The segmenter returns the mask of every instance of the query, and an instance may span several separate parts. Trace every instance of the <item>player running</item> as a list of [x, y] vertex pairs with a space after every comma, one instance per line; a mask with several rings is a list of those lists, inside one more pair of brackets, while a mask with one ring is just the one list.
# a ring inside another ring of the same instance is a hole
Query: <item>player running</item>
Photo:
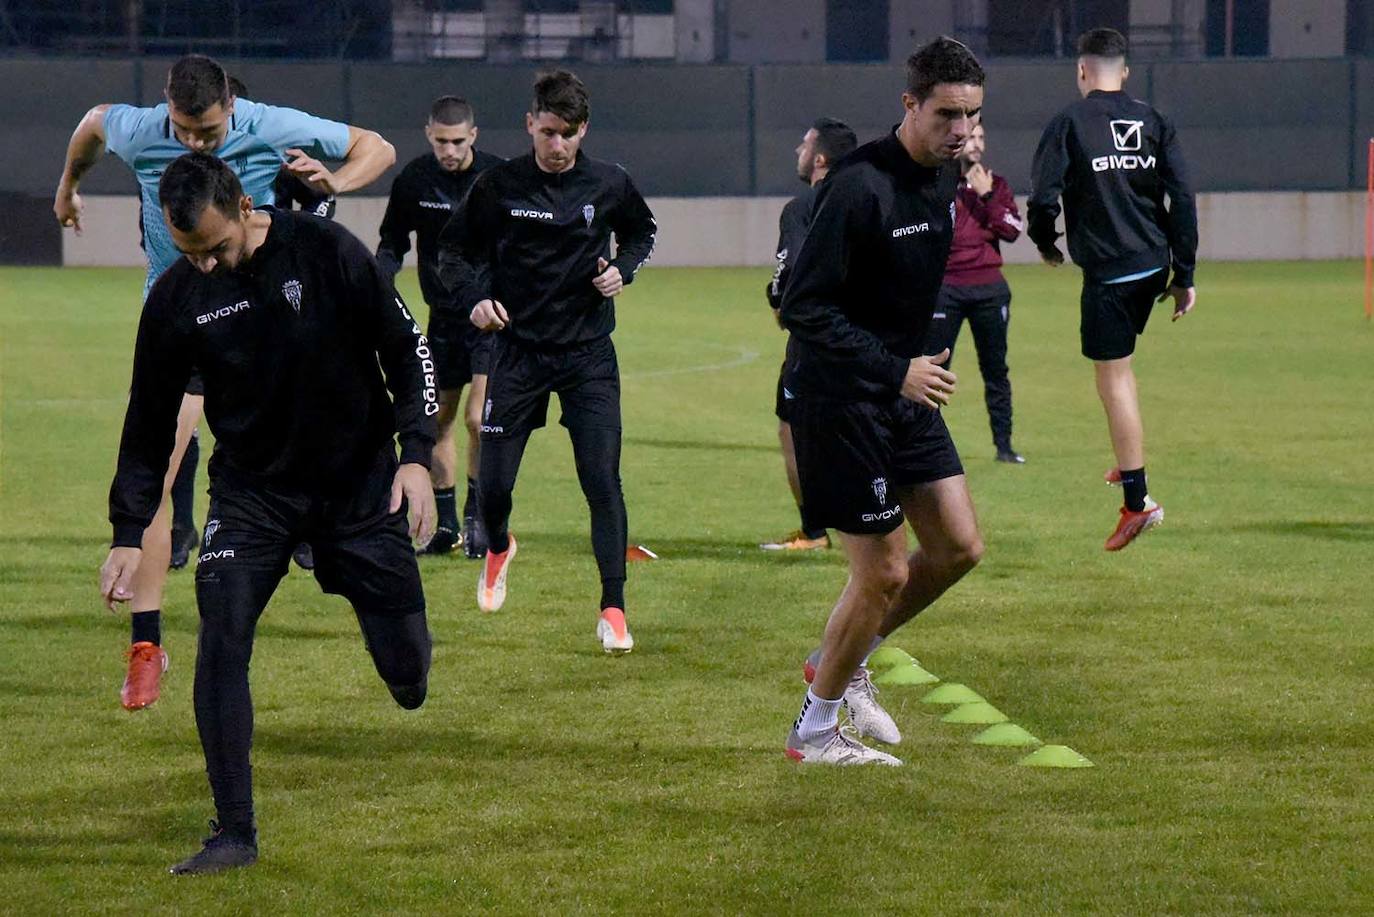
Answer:
[[[809, 226], [817, 187], [835, 164], [855, 149], [858, 141], [854, 132], [846, 123], [830, 118], [820, 118], [807, 131], [797, 149], [797, 175], [808, 187], [785, 205], [780, 216], [775, 272], [766, 289], [766, 297], [781, 327], [779, 311], [787, 278], [789, 259], [795, 258]], [[797, 476], [795, 452], [789, 420], [791, 395], [784, 385], [787, 364], [785, 359], [779, 375], [774, 414], [779, 418], [778, 434], [788, 483], [797, 505], [801, 523], [800, 528], [777, 541], [759, 544], [761, 549], [772, 551], [815, 550], [830, 547], [830, 540], [825, 528], [811, 521], [802, 502]]]
[[1148, 105], [1127, 95], [1122, 88], [1128, 76], [1126, 37], [1113, 29], [1095, 29], [1080, 37], [1076, 79], [1083, 98], [1061, 111], [1045, 129], [1036, 152], [1032, 172], [1034, 188], [1028, 203], [1028, 233], [1049, 266], [1063, 264], [1055, 223], [1062, 196], [1070, 255], [1084, 272], [1081, 300], [1081, 345], [1083, 355], [1093, 361], [1097, 390], [1106, 413], [1116, 464], [1105, 477], [1124, 487], [1124, 505], [1104, 549], [1116, 552], [1163, 519], [1163, 508], [1148, 496], [1142, 426], [1132, 358], [1138, 336], [1143, 333], [1156, 300], [1174, 299], [1173, 321], [1185, 316], [1195, 305], [1194, 273], [1198, 236], [1196, 208], [1182, 153], [1172, 122]]
[[[424, 131], [432, 151], [411, 160], [394, 180], [380, 232], [377, 259], [393, 279], [410, 248], [410, 234], [415, 233], [421, 292], [430, 309], [428, 336], [433, 352], [440, 395], [439, 436], [431, 468], [439, 521], [433, 538], [420, 552], [426, 554], [447, 554], [461, 543], [468, 558], [485, 556], [484, 540], [476, 520], [479, 438], [491, 337], [473, 327], [466, 312], [455, 308], [439, 277], [438, 239], [449, 219], [457, 212], [477, 176], [503, 159], [475, 149], [478, 134], [473, 107], [464, 99], [448, 94], [433, 101]], [[471, 383], [463, 410], [467, 431], [466, 475], [467, 487], [460, 525], [455, 491], [457, 458], [454, 430], [463, 387]]]
[[218, 817], [202, 850], [171, 869], [176, 874], [208, 873], [251, 864], [257, 859], [250, 761], [253, 719], [248, 673], [256, 622], [285, 572], [292, 549], [303, 538], [314, 547], [319, 585], [351, 602], [378, 673], [402, 708], [415, 709], [426, 696], [431, 644], [412, 537], [431, 534], [435, 512], [428, 472], [437, 406], [426, 339], [364, 245], [334, 223], [289, 211], [255, 210], [231, 168], [214, 156], [192, 152], [169, 163], [160, 181], [159, 198], [171, 241], [186, 256], [164, 272], [148, 296], [139, 326], [130, 397], [110, 499], [113, 546], [101, 572], [101, 592], [109, 608], [124, 600], [143, 559], [139, 544], [159, 505], [182, 393], [194, 369], [203, 377], [208, 421], [217, 443], [210, 465], [211, 501], [196, 578], [200, 622], [194, 695], [196, 719]]
[[[627, 519], [619, 472], [621, 441], [620, 382], [616, 354], [610, 338], [614, 325], [614, 299], [651, 254], [656, 232], [654, 218], [624, 168], [587, 157], [579, 148], [589, 125], [590, 105], [585, 85], [571, 72], [556, 71], [539, 76], [525, 126], [533, 141], [533, 152], [486, 170], [473, 185], [465, 205], [444, 230], [440, 256], [448, 289], [476, 327], [495, 334], [481, 428], [479, 507], [489, 547], [478, 585], [478, 606], [486, 612], [501, 609], [517, 541], [507, 530], [515, 480], [530, 433], [544, 425], [550, 393], [559, 394], [563, 425], [569, 430], [578, 478], [590, 509], [592, 544], [602, 584], [596, 635], [606, 653], [630, 652], [634, 641], [626, 625], [624, 592]], [[618, 246], [613, 258], [610, 243], [613, 232]]]
[[[922, 47], [908, 59], [903, 119], [889, 135], [860, 147], [832, 172], [818, 193], [811, 229], [797, 256], [783, 297], [782, 320], [792, 334], [793, 352], [787, 384], [796, 395], [792, 423], [803, 502], [818, 523], [839, 531], [848, 558], [849, 578], [829, 618], [809, 689], [785, 745], [788, 756], [804, 764], [902, 764], [896, 757], [864, 745], [837, 725], [842, 704], [859, 733], [891, 744], [901, 741], [898, 727], [876, 701], [864, 662], [881, 641], [933, 602], [977, 564], [984, 550], [960, 460], [939, 410], [954, 392], [955, 376], [938, 365], [949, 354], [921, 355], [954, 230], [957, 171], [952, 165], [977, 123], [982, 109], [984, 72], [967, 46], [942, 37]], [[908, 556], [904, 517], [908, 517], [920, 547]]]
[[[122, 104], [100, 104], [87, 111], [69, 142], [63, 174], [55, 196], [54, 212], [61, 225], [81, 231], [82, 205], [79, 189], [81, 179], [107, 149], [130, 166], [140, 184], [143, 246], [148, 260], [145, 297], [156, 279], [180, 257], [164, 224], [158, 196], [158, 181], [169, 163], [189, 150], [211, 153], [230, 162], [249, 196], [258, 204], [273, 203], [272, 186], [284, 162], [292, 172], [321, 192], [340, 193], [367, 185], [394, 162], [394, 149], [376, 133], [290, 109], [264, 105], [232, 96], [224, 69], [209, 57], [190, 55], [178, 60], [169, 71], [164, 103], [146, 109]], [[139, 710], [156, 701], [168, 657], [160, 644], [160, 612], [171, 552], [167, 507], [162, 505], [145, 534], [145, 559], [121, 600], [131, 600], [132, 638], [121, 702], [127, 710]], [[201, 414], [202, 398], [193, 378], [182, 404], [164, 493], [169, 489]], [[344, 160], [331, 172], [316, 158]]]

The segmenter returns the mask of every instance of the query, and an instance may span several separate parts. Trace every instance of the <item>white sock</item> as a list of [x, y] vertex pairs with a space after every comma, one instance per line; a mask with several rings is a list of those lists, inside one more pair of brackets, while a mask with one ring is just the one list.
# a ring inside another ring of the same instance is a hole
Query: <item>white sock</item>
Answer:
[[808, 688], [799, 716], [793, 726], [802, 742], [808, 742], [817, 737], [835, 730], [838, 723], [838, 713], [842, 700], [839, 698], [831, 700], [818, 697]]
[[885, 638], [880, 635], [875, 635], [867, 652], [860, 663], [861, 666], [866, 666], [869, 658], [876, 649], [880, 647]]

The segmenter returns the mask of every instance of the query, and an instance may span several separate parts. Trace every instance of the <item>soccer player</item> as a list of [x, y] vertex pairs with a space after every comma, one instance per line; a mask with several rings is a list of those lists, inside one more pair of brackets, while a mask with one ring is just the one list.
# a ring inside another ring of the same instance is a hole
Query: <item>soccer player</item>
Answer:
[[1143, 333], [1155, 300], [1174, 299], [1173, 321], [1189, 313], [1196, 303], [1194, 275], [1198, 237], [1196, 207], [1174, 125], [1158, 111], [1122, 91], [1128, 75], [1126, 37], [1112, 29], [1095, 29], [1080, 36], [1077, 80], [1082, 99], [1066, 107], [1047, 125], [1036, 151], [1032, 172], [1033, 190], [1028, 203], [1028, 233], [1047, 265], [1063, 264], [1055, 223], [1062, 196], [1070, 255], [1083, 271], [1080, 330], [1082, 354], [1093, 362], [1097, 390], [1105, 411], [1116, 464], [1105, 477], [1124, 488], [1124, 506], [1104, 548], [1117, 552], [1163, 519], [1163, 507], [1149, 497], [1145, 469], [1144, 438], [1132, 358], [1138, 336]]
[[[775, 272], [766, 289], [767, 299], [781, 328], [779, 312], [788, 271], [788, 258], [794, 258], [808, 230], [817, 187], [833, 166], [856, 148], [858, 142], [854, 131], [843, 121], [822, 117], [807, 130], [797, 148], [797, 175], [808, 187], [785, 205], [780, 217]], [[791, 395], [784, 385], [786, 359], [779, 375], [774, 414], [779, 418], [778, 434], [788, 483], [798, 507], [802, 527], [777, 541], [760, 544], [760, 548], [772, 551], [825, 549], [831, 545], [825, 526], [819, 526], [810, 520], [802, 503], [789, 417]]]
[[[514, 484], [531, 431], [544, 425], [550, 393], [559, 394], [563, 425], [569, 430], [578, 478], [590, 509], [592, 545], [602, 584], [596, 633], [605, 653], [626, 653], [634, 646], [625, 618], [626, 513], [619, 472], [621, 444], [620, 383], [616, 355], [610, 337], [614, 324], [614, 299], [651, 254], [657, 228], [651, 212], [623, 167], [590, 158], [579, 150], [591, 117], [587, 89], [574, 74], [561, 70], [539, 75], [525, 126], [533, 141], [532, 152], [486, 170], [471, 187], [466, 203], [443, 231], [440, 256], [447, 288], [476, 327], [495, 334], [481, 428], [479, 508], [489, 547], [478, 583], [478, 606], [485, 611], [497, 611], [504, 602], [509, 568], [518, 544], [508, 530]], [[613, 258], [610, 245], [613, 232], [618, 246]]]
[[[954, 229], [957, 170], [952, 164], [978, 122], [983, 102], [984, 71], [968, 48], [952, 39], [940, 37], [908, 58], [903, 120], [888, 135], [860, 147], [832, 171], [818, 193], [812, 223], [783, 294], [782, 318], [793, 339], [787, 384], [795, 396], [791, 420], [804, 505], [817, 523], [838, 530], [848, 558], [849, 578], [827, 622], [821, 650], [807, 661], [812, 682], [786, 743], [787, 756], [805, 764], [901, 764], [898, 758], [863, 744], [837, 726], [842, 704], [859, 733], [891, 744], [901, 741], [899, 729], [877, 702], [863, 661], [881, 641], [925, 608], [975, 566], [984, 551], [959, 457], [939, 411], [953, 393], [956, 377], [939, 365], [949, 354], [922, 355]], [[908, 517], [920, 547], [908, 556], [904, 519]]]
[[[491, 337], [474, 328], [465, 311], [455, 310], [439, 276], [438, 245], [440, 235], [479, 174], [504, 160], [474, 148], [478, 135], [473, 107], [464, 99], [448, 94], [433, 101], [424, 132], [432, 150], [410, 161], [395, 179], [381, 227], [377, 257], [384, 270], [394, 278], [410, 248], [410, 234], [415, 233], [421, 291], [430, 308], [428, 335], [434, 356], [440, 393], [439, 436], [431, 468], [439, 516], [435, 535], [421, 553], [448, 554], [460, 543], [468, 558], [484, 557], [485, 548], [476, 517], [479, 438]], [[457, 455], [454, 429], [464, 386], [471, 383], [463, 411], [467, 429], [466, 492], [460, 525], [455, 494]]]
[[1011, 292], [1002, 273], [1001, 242], [1015, 242], [1023, 227], [1009, 182], [982, 165], [985, 148], [984, 125], [975, 126], [958, 160], [962, 175], [957, 191], [955, 232], [926, 349], [931, 354], [948, 349], [952, 355], [962, 325], [966, 317], [973, 334], [997, 462], [1024, 464], [1024, 458], [1012, 447], [1012, 393], [1006, 360]]
[[[286, 108], [263, 105], [231, 95], [225, 70], [209, 57], [191, 55], [178, 60], [169, 71], [165, 103], [145, 109], [122, 104], [96, 104], [81, 120], [71, 138], [53, 209], [61, 225], [81, 231], [82, 205], [79, 189], [81, 179], [107, 148], [133, 169], [141, 187], [142, 237], [148, 264], [144, 297], [155, 281], [179, 256], [163, 221], [157, 192], [159, 179], [168, 163], [189, 150], [214, 153], [231, 164], [247, 192], [257, 204], [273, 202], [272, 185], [283, 164], [319, 192], [340, 193], [367, 185], [394, 162], [394, 149], [376, 133]], [[168, 662], [160, 643], [160, 612], [171, 551], [170, 530], [164, 505], [147, 532], [146, 556], [131, 590], [132, 635], [127, 674], [121, 693], [122, 705], [131, 711], [146, 707], [158, 698], [160, 677]], [[193, 379], [182, 407], [170, 468], [178, 468], [202, 411], [202, 399]], [[336, 170], [327, 169], [316, 157], [344, 160]]]
[[207, 153], [188, 153], [168, 164], [159, 184], [159, 200], [171, 240], [185, 257], [164, 271], [146, 300], [138, 332], [130, 397], [110, 499], [113, 546], [101, 570], [101, 592], [109, 608], [126, 599], [142, 559], [139, 544], [159, 505], [182, 393], [194, 367], [203, 377], [207, 418], [218, 443], [210, 467], [212, 497], [196, 577], [200, 623], [194, 695], [196, 719], [218, 817], [202, 850], [172, 868], [174, 874], [206, 873], [253, 864], [257, 855], [249, 758], [253, 719], [248, 673], [256, 622], [287, 568], [292, 548], [304, 537], [314, 547], [319, 585], [351, 602], [378, 673], [402, 708], [415, 709], [425, 700], [431, 645], [412, 537], [431, 534], [435, 512], [428, 471], [438, 408], [426, 339], [363, 243], [330, 221], [288, 211], [256, 210], [227, 163]]

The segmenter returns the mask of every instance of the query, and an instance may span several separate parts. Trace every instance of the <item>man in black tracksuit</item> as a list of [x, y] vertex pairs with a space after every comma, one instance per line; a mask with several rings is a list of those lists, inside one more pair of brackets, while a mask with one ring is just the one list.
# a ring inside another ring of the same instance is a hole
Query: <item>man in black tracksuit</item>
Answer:
[[[468, 310], [473, 325], [496, 335], [481, 426], [480, 509], [489, 550], [478, 582], [478, 607], [490, 612], [502, 607], [509, 564], [516, 552], [516, 541], [507, 530], [513, 486], [530, 432], [544, 424], [550, 394], [557, 391], [572, 442], [578, 476], [590, 508], [592, 543], [603, 585], [597, 634], [606, 653], [626, 653], [634, 646], [624, 620], [624, 592], [627, 522], [619, 475], [621, 436], [619, 372], [610, 334], [614, 326], [613, 299], [651, 254], [657, 227], [650, 211], [623, 168], [584, 156], [579, 149], [589, 118], [589, 100], [581, 80], [565, 70], [539, 76], [526, 126], [533, 139], [533, 152], [483, 172], [442, 236], [440, 259], [445, 281], [459, 309]], [[612, 232], [618, 243], [614, 259], [609, 248]]]
[[[476, 518], [479, 429], [491, 339], [472, 326], [465, 311], [455, 308], [440, 278], [438, 259], [439, 237], [479, 174], [504, 160], [474, 148], [478, 134], [473, 107], [461, 97], [443, 96], [433, 102], [424, 132], [432, 151], [410, 161], [395, 179], [381, 227], [377, 258], [384, 271], [393, 279], [410, 248], [410, 234], [415, 233], [421, 292], [430, 308], [428, 335], [434, 354], [440, 395], [439, 436], [431, 468], [439, 520], [434, 537], [420, 551], [425, 554], [445, 555], [461, 543], [467, 557], [480, 558], [486, 552]], [[454, 428], [464, 386], [471, 383], [464, 411], [468, 435], [466, 474], [467, 486], [461, 524], [458, 517], [455, 488], [457, 468]]]
[[[765, 290], [768, 302], [781, 327], [780, 311], [791, 260], [795, 259], [808, 230], [818, 186], [826, 177], [833, 166], [855, 149], [858, 141], [854, 132], [845, 122], [822, 116], [809, 128], [797, 148], [797, 175], [808, 186], [784, 206], [779, 219], [779, 238], [775, 251], [775, 271]], [[792, 394], [785, 388], [786, 356], [779, 374], [775, 399], [775, 414], [779, 420], [778, 433], [788, 483], [797, 504], [801, 527], [778, 540], [759, 544], [762, 550], [789, 551], [826, 549], [831, 545], [826, 529], [810, 520], [802, 501], [790, 421]]]
[[[250, 759], [253, 720], [248, 671], [256, 621], [286, 570], [292, 549], [302, 539], [314, 546], [317, 579], [325, 591], [343, 595], [353, 606], [377, 670], [400, 705], [411, 710], [424, 702], [431, 651], [424, 602], [411, 536], [429, 534], [434, 513], [428, 473], [437, 404], [427, 341], [364, 245], [334, 223], [290, 211], [255, 210], [230, 168], [212, 155], [191, 153], [174, 160], [160, 180], [159, 196], [172, 240], [185, 255], [162, 275], [147, 298], [139, 328], [130, 397], [109, 504], [114, 544], [100, 574], [106, 604], [129, 600], [142, 532], [157, 509], [183, 387], [195, 366], [204, 381], [206, 416], [217, 442], [210, 464], [211, 500], [196, 577], [200, 624], [194, 695], [196, 719], [219, 820], [203, 849], [172, 869], [176, 873], [214, 872], [256, 862]], [[407, 501], [417, 518], [407, 527]]]
[[[960, 459], [939, 411], [954, 390], [955, 376], [938, 365], [949, 353], [925, 356], [922, 348], [934, 309], [954, 228], [954, 195], [959, 173], [952, 163], [980, 118], [985, 74], [971, 52], [957, 41], [941, 37], [909, 58], [903, 120], [891, 134], [856, 149], [822, 183], [808, 234], [791, 269], [780, 314], [793, 339], [787, 386], [796, 396], [791, 419], [804, 505], [818, 523], [839, 531], [848, 556], [850, 577], [831, 615], [820, 652], [807, 661], [812, 683], [786, 744], [787, 756], [805, 764], [901, 764], [897, 758], [862, 744], [837, 728], [841, 704], [859, 733], [891, 744], [901, 740], [896, 724], [876, 702], [863, 660], [884, 638], [930, 604], [978, 563], [982, 546]], [[907, 515], [921, 547], [909, 556], [903, 518]]]
[[1084, 271], [1081, 311], [1081, 352], [1094, 362], [1097, 389], [1106, 413], [1117, 465], [1107, 473], [1107, 481], [1124, 487], [1124, 504], [1105, 548], [1116, 552], [1163, 519], [1163, 509], [1148, 496], [1141, 420], [1131, 356], [1157, 299], [1174, 298], [1174, 321], [1188, 313], [1195, 305], [1194, 271], [1198, 238], [1196, 209], [1175, 127], [1163, 115], [1121, 90], [1128, 75], [1126, 38], [1112, 29], [1086, 32], [1079, 41], [1078, 84], [1083, 98], [1061, 111], [1046, 128], [1034, 157], [1028, 233], [1049, 265], [1063, 264], [1055, 223], [1063, 198], [1070, 256]]

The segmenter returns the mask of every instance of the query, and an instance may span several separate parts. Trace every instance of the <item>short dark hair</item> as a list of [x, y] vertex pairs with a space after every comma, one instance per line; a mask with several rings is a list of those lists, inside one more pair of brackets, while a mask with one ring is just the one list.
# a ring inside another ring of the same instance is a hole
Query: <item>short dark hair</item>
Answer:
[[246, 86], [237, 76], [231, 75], [227, 75], [227, 82], [230, 95], [236, 97], [245, 97], [249, 94]]
[[475, 112], [472, 106], [465, 98], [451, 95], [446, 95], [435, 99], [431, 106], [429, 117], [430, 122], [437, 124], [452, 125], [470, 124], [475, 123]]
[[213, 206], [227, 217], [234, 218], [238, 214], [243, 192], [239, 179], [228, 165], [218, 158], [207, 153], [189, 152], [177, 158], [166, 168], [159, 182], [159, 200], [169, 223], [179, 231], [188, 232], [194, 229], [207, 206]]
[[168, 99], [180, 112], [193, 117], [200, 115], [217, 104], [227, 105], [230, 94], [226, 72], [218, 62], [206, 56], [193, 54], [181, 58], [170, 69], [166, 88]]
[[539, 74], [534, 85], [534, 96], [530, 112], [536, 116], [543, 112], [551, 113], [572, 125], [579, 125], [589, 121], [590, 107], [588, 92], [582, 81], [572, 72], [560, 69]]
[[834, 164], [854, 150], [858, 144], [856, 132], [844, 122], [833, 118], [823, 117], [816, 120], [811, 127], [817, 134], [814, 150], [818, 154], [824, 155], [829, 163]]
[[972, 52], [965, 44], [946, 36], [941, 36], [920, 48], [907, 59], [907, 92], [923, 103], [930, 95], [936, 85], [949, 84], [983, 86], [985, 82], [985, 72]]
[[1128, 40], [1121, 32], [1110, 28], [1097, 28], [1083, 33], [1078, 40], [1078, 51], [1080, 55], [1105, 58], [1126, 58], [1128, 54]]

